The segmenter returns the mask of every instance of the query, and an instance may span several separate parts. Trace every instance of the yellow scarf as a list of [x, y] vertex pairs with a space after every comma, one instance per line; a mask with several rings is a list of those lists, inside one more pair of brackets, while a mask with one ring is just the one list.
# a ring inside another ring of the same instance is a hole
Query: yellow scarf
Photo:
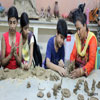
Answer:
[[[88, 46], [90, 39], [92, 38], [93, 35], [96, 38], [95, 36], [94, 33], [91, 32], [88, 32], [88, 36], [86, 40], [85, 46], [84, 49], [82, 50], [82, 47], [81, 47], [81, 40], [79, 39], [79, 37], [77, 33], [75, 34], [75, 38], [76, 38], [76, 48], [77, 48], [77, 52], [81, 57], [84, 57], [86, 53], [86, 51], [88, 47]], [[95, 67], [97, 67], [97, 55], [96, 55], [96, 62], [95, 62]], [[82, 51], [81, 50], [82, 50]]]

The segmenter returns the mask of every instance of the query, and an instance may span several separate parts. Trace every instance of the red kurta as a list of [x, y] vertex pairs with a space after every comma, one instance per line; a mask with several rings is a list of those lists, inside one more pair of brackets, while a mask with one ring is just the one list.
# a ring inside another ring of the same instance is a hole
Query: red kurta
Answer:
[[[86, 74], [87, 75], [89, 75], [92, 70], [93, 70], [95, 66], [95, 62], [97, 49], [97, 41], [95, 37], [93, 35], [91, 39], [90, 39], [86, 53], [87, 54], [83, 57], [81, 57], [78, 53], [77, 55], [76, 43], [75, 41], [74, 46], [70, 57], [70, 61], [71, 61], [75, 60], [76, 66], [77, 67], [82, 67]], [[83, 51], [86, 41], [86, 39], [82, 44], [82, 49]]]

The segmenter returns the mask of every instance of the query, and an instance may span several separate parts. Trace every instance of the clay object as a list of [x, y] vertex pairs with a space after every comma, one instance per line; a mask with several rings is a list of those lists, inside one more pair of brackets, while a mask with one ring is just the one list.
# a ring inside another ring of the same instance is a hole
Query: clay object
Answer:
[[51, 9], [49, 5], [47, 9], [47, 13], [46, 17], [47, 17], [46, 21], [51, 21]]
[[51, 10], [50, 6], [48, 6], [47, 11], [47, 17], [50, 18], [51, 18]]
[[91, 92], [88, 92], [88, 96], [98, 95], [98, 93], [94, 93], [95, 91], [95, 87], [96, 81], [94, 79], [93, 81], [91, 89]]
[[55, 74], [50, 74], [50, 79], [51, 81], [55, 81], [56, 79], [56, 81], [61, 79], [59, 78], [60, 77]]
[[60, 91], [62, 83], [62, 78], [61, 81], [58, 85], [57, 83], [57, 87]]
[[81, 83], [84, 82], [84, 79], [79, 79], [77, 83], [79, 84], [83, 84]]
[[91, 89], [94, 94], [95, 91], [95, 87], [96, 81], [94, 79], [92, 85]]
[[51, 93], [49, 91], [47, 94], [48, 99], [49, 98], [51, 97]]
[[99, 81], [96, 86], [96, 87], [100, 89], [100, 81]]
[[76, 84], [75, 89], [72, 91], [76, 94], [77, 94], [77, 90], [81, 89], [80, 88], [79, 84]]
[[84, 84], [84, 91], [87, 93], [89, 93], [89, 90], [87, 81], [85, 81]]
[[27, 83], [27, 88], [30, 88], [31, 86], [30, 82]]
[[44, 93], [40, 91], [40, 92], [37, 93], [37, 97], [38, 97], [42, 98], [44, 95]]
[[80, 94], [78, 94], [77, 99], [80, 100], [84, 100], [84, 96]]
[[75, 68], [75, 61], [70, 62], [69, 60], [67, 66], [65, 66], [66, 71], [67, 73], [66, 72], [66, 77], [72, 78], [70, 76], [70, 74]]
[[58, 88], [57, 84], [54, 84], [53, 89], [53, 95], [56, 96], [57, 96]]
[[92, 96], [96, 94], [98, 95], [98, 93], [94, 93], [95, 91], [95, 87], [96, 81], [94, 79], [93, 81], [91, 89], [91, 92], [89, 92], [88, 84], [86, 80], [84, 83], [84, 91], [89, 95], [87, 96]]
[[69, 68], [68, 72], [69, 70], [69, 75], [75, 68], [75, 61], [72, 61], [69, 66], [68, 68]]
[[43, 91], [46, 89], [41, 85], [40, 84], [39, 82], [38, 89], [38, 90]]
[[99, 100], [99, 99], [95, 97], [92, 97], [88, 100]]
[[53, 89], [53, 95], [56, 96], [57, 96], [58, 90], [62, 89], [61, 88], [62, 82], [62, 78], [61, 81], [59, 84], [54, 84]]
[[9, 72], [9, 70], [10, 69], [6, 68], [5, 67], [4, 72]]
[[59, 17], [59, 10], [58, 3], [59, 2], [55, 1], [54, 12], [54, 14], [55, 18]]
[[80, 88], [80, 84], [83, 84], [81, 83], [85, 81], [81, 79], [79, 79], [75, 86], [75, 89], [72, 91], [76, 94], [77, 94], [77, 90], [81, 89]]
[[93, 96], [95, 91], [95, 86], [96, 82], [97, 81], [93, 80], [91, 90], [91, 92], [87, 92], [88, 94], [88, 96]]
[[69, 98], [71, 95], [70, 91], [67, 89], [62, 89], [62, 91], [61, 92], [64, 97]]
[[45, 18], [44, 9], [45, 8], [41, 8], [40, 15], [41, 18]]

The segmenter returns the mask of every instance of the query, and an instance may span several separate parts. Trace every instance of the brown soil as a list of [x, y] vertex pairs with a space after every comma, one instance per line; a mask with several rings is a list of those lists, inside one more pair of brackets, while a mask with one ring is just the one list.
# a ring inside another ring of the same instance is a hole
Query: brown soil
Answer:
[[60, 79], [60, 75], [56, 72], [49, 69], [45, 69], [41, 67], [37, 67], [39, 66], [36, 67], [32, 69], [29, 69], [28, 71], [18, 68], [14, 70], [6, 69], [1, 69], [0, 72], [0, 80], [9, 79], [10, 78], [15, 79], [16, 78], [21, 79], [25, 79], [29, 77], [37, 77], [37, 78], [45, 80], [49, 79], [49, 80], [53, 81], [57, 80], [56, 81]]

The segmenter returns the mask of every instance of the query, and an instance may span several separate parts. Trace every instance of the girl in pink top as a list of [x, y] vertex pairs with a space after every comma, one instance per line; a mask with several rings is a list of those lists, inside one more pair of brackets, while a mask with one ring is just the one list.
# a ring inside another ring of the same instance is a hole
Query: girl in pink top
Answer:
[[3, 34], [1, 43], [2, 47], [1, 45], [2, 49], [1, 47], [2, 58], [1, 62], [3, 67], [6, 68], [12, 69], [16, 69], [16, 68], [20, 67], [21, 61], [21, 54], [22, 42], [22, 38], [19, 32], [16, 32], [16, 28], [18, 23], [18, 13], [16, 8], [15, 7], [11, 7], [10, 9], [9, 7], [8, 14], [8, 19], [9, 31]]

